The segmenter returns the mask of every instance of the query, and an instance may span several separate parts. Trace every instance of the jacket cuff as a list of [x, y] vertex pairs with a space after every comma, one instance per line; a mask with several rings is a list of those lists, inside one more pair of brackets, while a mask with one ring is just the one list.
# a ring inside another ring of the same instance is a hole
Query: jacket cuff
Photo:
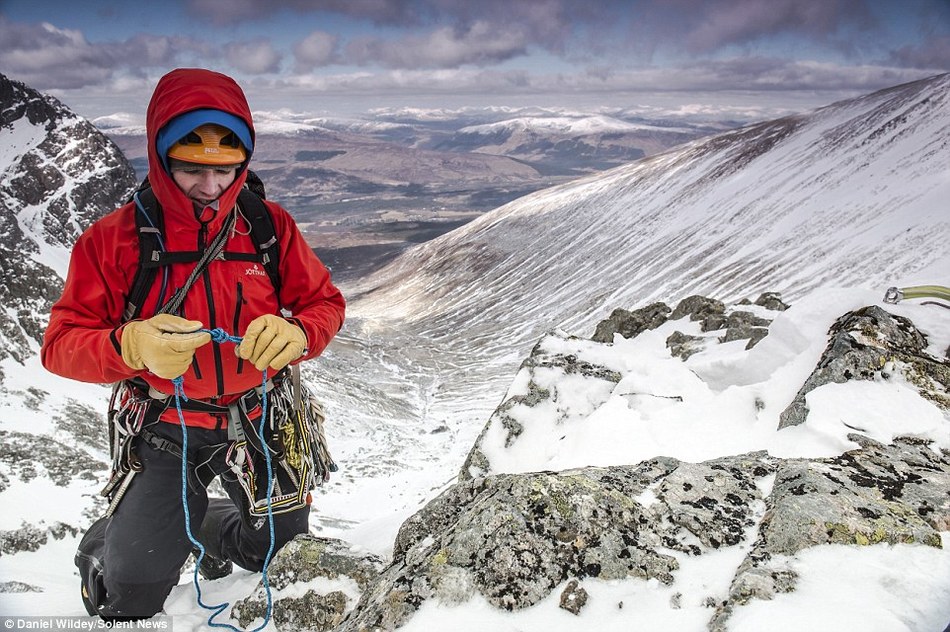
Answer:
[[119, 329], [124, 326], [124, 324], [112, 330], [111, 330], [109, 335], [109, 339], [117, 355], [121, 358], [122, 355], [121, 344], [118, 337], [118, 333]]
[[306, 342], [306, 346], [301, 356], [293, 361], [291, 362], [298, 362], [308, 356], [311, 348], [309, 337], [307, 333], [307, 330], [303, 323], [299, 318], [291, 317], [285, 317], [285, 319], [298, 327], [304, 334]]

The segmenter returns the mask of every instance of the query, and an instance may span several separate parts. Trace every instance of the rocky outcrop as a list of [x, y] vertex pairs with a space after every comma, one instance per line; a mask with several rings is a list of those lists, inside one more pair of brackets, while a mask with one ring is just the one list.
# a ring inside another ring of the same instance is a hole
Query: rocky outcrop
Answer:
[[916, 387], [922, 395], [945, 410], [950, 410], [950, 366], [945, 362], [926, 353], [927, 339], [908, 319], [891, 314], [877, 306], [869, 306], [844, 315], [836, 321], [829, 331], [830, 340], [814, 372], [810, 375], [787, 408], [781, 413], [779, 427], [783, 428], [805, 423], [808, 412], [806, 397], [808, 393], [825, 384], [862, 380], [888, 379], [895, 374], [901, 375]]
[[[673, 331], [665, 341], [671, 355], [685, 360], [694, 354], [716, 345], [739, 340], [747, 340], [746, 349], [750, 349], [768, 334], [769, 318], [702, 296], [692, 296], [680, 301], [672, 311], [665, 303], [657, 303], [632, 311], [618, 309], [598, 325], [591, 341], [557, 332], [550, 334], [541, 340], [522, 364], [507, 395], [492, 415], [469, 454], [460, 472], [460, 480], [468, 480], [492, 471], [489, 455], [491, 448], [508, 449], [521, 439], [528, 425], [537, 425], [540, 418], [550, 425], [565, 427], [589, 415], [613, 394], [634, 396], [638, 393], [618, 393], [617, 388], [623, 376], [622, 363], [608, 367], [598, 349], [614, 343], [614, 336], [635, 337], [673, 321], [699, 323], [701, 335]], [[780, 310], [785, 306], [775, 293], [764, 293], [756, 301], [759, 313]], [[572, 376], [569, 393], [563, 386], [566, 376]], [[662, 394], [650, 393], [646, 396], [668, 397]]]
[[[505, 447], [511, 447], [525, 431], [525, 425], [540, 412], [547, 421], [560, 426], [591, 412], [595, 402], [601, 401], [611, 393], [622, 377], [617, 369], [589, 361], [581, 357], [585, 348], [596, 343], [572, 337], [564, 338], [555, 333], [539, 342], [521, 366], [513, 386], [504, 401], [494, 412], [477, 440], [461, 470], [460, 480], [469, 480], [488, 471], [490, 467], [484, 448], [490, 432], [499, 434]], [[565, 376], [576, 376], [570, 392], [565, 392], [556, 385]]]
[[690, 335], [676, 331], [668, 337], [666, 342], [671, 354], [684, 360], [712, 344], [730, 342], [738, 340], [747, 340], [746, 349], [751, 349], [768, 334], [768, 326], [772, 320], [738, 308], [744, 305], [756, 305], [770, 311], [784, 311], [788, 306], [782, 302], [778, 293], [767, 292], [759, 296], [754, 303], [744, 300], [730, 307], [718, 300], [696, 295], [686, 298], [679, 303], [670, 316], [670, 320], [677, 320], [688, 316], [690, 321], [699, 322], [701, 332], [706, 333], [724, 330], [723, 334], [713, 339], [709, 337]]
[[[539, 604], [553, 594], [557, 606], [582, 616], [592, 580], [644, 580], [675, 587], [683, 560], [730, 549], [738, 562], [728, 589], [689, 598], [710, 608], [709, 631], [725, 632], [734, 613], [749, 603], [796, 590], [798, 576], [787, 560], [802, 550], [829, 544], [857, 545], [904, 544], [940, 548], [942, 531], [950, 530], [950, 456], [919, 437], [898, 437], [887, 445], [856, 433], [847, 438], [860, 447], [836, 457], [781, 459], [759, 452], [694, 463], [659, 456], [636, 464], [517, 474], [491, 474], [506, 451], [550, 448], [537, 442], [585, 419], [610, 400], [627, 402], [632, 409], [661, 392], [633, 393], [644, 364], [624, 365], [600, 343], [554, 333], [541, 340], [523, 364], [507, 396], [491, 418], [454, 485], [403, 524], [396, 539], [393, 561], [362, 593], [359, 603], [337, 629], [343, 632], [397, 629], [430, 599], [442, 604], [462, 604], [477, 595], [501, 610], [519, 610]], [[939, 405], [945, 400], [947, 363], [926, 356], [926, 339], [908, 322], [871, 307], [844, 316], [833, 326], [830, 348], [846, 350], [839, 360], [826, 355], [802, 392], [833, 379], [858, 376], [866, 366], [870, 377], [898, 370], [927, 398]], [[737, 309], [700, 296], [683, 301], [670, 314], [700, 322], [700, 335], [679, 333], [677, 344], [705, 347], [723, 342], [731, 328], [764, 328], [769, 323], [762, 311], [783, 311], [786, 306], [775, 294], [762, 296], [756, 308]], [[660, 305], [632, 312], [634, 325], [615, 319], [605, 330], [655, 330], [666, 311]], [[683, 595], [676, 592], [670, 606], [678, 608]]]
[[[598, 324], [591, 339], [597, 342], [612, 343], [616, 334], [628, 339], [633, 338], [646, 331], [658, 328], [669, 320], [678, 320], [688, 317], [691, 322], [699, 322], [702, 333], [725, 330], [715, 341], [721, 343], [744, 339], [749, 341], [746, 348], [751, 348], [767, 335], [770, 320], [736, 307], [728, 307], [721, 301], [698, 295], [694, 295], [680, 301], [674, 310], [661, 301], [636, 310], [615, 309], [608, 318]], [[703, 336], [692, 336], [676, 330], [666, 342], [673, 354], [685, 359], [704, 348], [707, 341]], [[768, 292], [759, 296], [754, 303], [744, 300], [736, 305], [755, 305], [771, 311], [784, 311], [788, 306], [782, 302], [779, 293]]]
[[0, 290], [0, 358], [9, 355], [21, 363], [33, 352], [32, 345], [40, 343], [50, 307], [61, 291], [62, 279], [42, 260], [41, 251], [46, 248], [70, 248], [81, 232], [95, 220], [124, 202], [135, 183], [133, 168], [115, 145], [89, 122], [75, 115], [54, 98], [43, 95], [0, 74], [0, 143], [5, 147], [0, 164], [0, 273], [5, 281]]
[[[404, 623], [427, 598], [450, 604], [465, 602], [477, 593], [502, 610], [519, 610], [536, 604], [565, 582], [595, 578], [612, 581], [632, 577], [672, 584], [679, 565], [671, 550], [691, 555], [741, 542], [745, 531], [755, 524], [760, 496], [755, 479], [768, 475], [775, 465], [761, 453], [701, 464], [685, 464], [673, 459], [656, 459], [632, 466], [493, 476], [458, 483], [404, 523], [396, 539], [393, 562], [370, 587], [340, 630], [392, 629]], [[579, 605], [576, 588], [574, 599], [564, 598], [573, 606]]]
[[519, 610], [539, 603], [555, 590], [561, 590], [560, 605], [577, 615], [585, 603], [584, 580], [650, 579], [669, 585], [675, 583], [680, 565], [676, 555], [699, 556], [736, 546], [746, 552], [724, 603], [709, 594], [708, 603], [718, 603], [709, 622], [709, 630], [725, 630], [730, 616], [749, 601], [795, 590], [796, 575], [771, 560], [817, 545], [832, 543], [847, 544], [912, 543], [939, 548], [950, 517], [950, 459], [922, 442], [906, 438], [886, 446], [855, 435], [862, 448], [832, 459], [780, 460], [759, 452], [692, 464], [662, 457], [635, 465], [477, 478], [453, 486], [404, 523], [395, 542], [394, 561], [365, 589], [359, 603], [337, 630], [348, 632], [398, 629], [428, 599], [444, 604], [464, 603], [477, 594], [501, 610]]
[[925, 443], [906, 437], [886, 446], [859, 435], [851, 435], [862, 447], [836, 458], [806, 461], [788, 461], [778, 465], [774, 486], [766, 501], [768, 508], [759, 526], [754, 544], [734, 577], [727, 600], [719, 606], [709, 625], [710, 632], [727, 632], [729, 619], [735, 611], [753, 600], [769, 600], [779, 593], [795, 591], [797, 576], [779, 559], [812, 546], [827, 544], [863, 545], [909, 543], [941, 548], [940, 531], [946, 531], [950, 525], [950, 461], [947, 454], [936, 452]]
[[[107, 468], [107, 464], [91, 456], [83, 450], [74, 448], [55, 440], [26, 433], [0, 430], [0, 492], [7, 488], [11, 476], [26, 483], [42, 474], [49, 478], [57, 486], [67, 486], [75, 479], [95, 480]], [[103, 435], [99, 441], [106, 440]]]
[[50, 537], [56, 540], [60, 540], [68, 536], [76, 536], [80, 532], [76, 527], [60, 522], [55, 522], [49, 527], [44, 524], [37, 526], [24, 523], [20, 529], [0, 531], [0, 556], [13, 554], [28, 551], [35, 551], [47, 543]]
[[[384, 565], [382, 560], [371, 554], [361, 553], [340, 540], [300, 535], [281, 549], [275, 556], [269, 568], [269, 585], [273, 593], [273, 622], [279, 630], [289, 632], [304, 630], [322, 632], [335, 629], [353, 608], [360, 595], [379, 574]], [[251, 596], [235, 603], [231, 616], [245, 629], [256, 619], [264, 619], [267, 605], [265, 589], [262, 583]]]
[[632, 338], [647, 330], [655, 329], [668, 320], [671, 309], [665, 303], [659, 302], [637, 310], [630, 311], [619, 308], [614, 310], [608, 318], [597, 325], [592, 340], [605, 343], [611, 343], [615, 334], [618, 334], [625, 338]]

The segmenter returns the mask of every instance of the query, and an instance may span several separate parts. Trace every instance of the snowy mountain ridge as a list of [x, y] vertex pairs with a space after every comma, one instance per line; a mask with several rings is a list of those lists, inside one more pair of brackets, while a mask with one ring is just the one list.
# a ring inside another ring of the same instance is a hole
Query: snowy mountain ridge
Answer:
[[535, 117], [527, 118], [523, 117], [461, 128], [460, 133], [492, 135], [501, 132], [533, 131], [542, 132], [556, 132], [566, 135], [585, 135], [597, 133], [604, 133], [653, 130], [663, 132], [678, 131], [686, 133], [691, 130], [683, 128], [663, 127], [655, 125], [637, 124], [620, 120], [607, 116], [558, 117]]
[[4, 282], [0, 289], [0, 358], [10, 355], [22, 362], [38, 349], [47, 313], [60, 290], [68, 261], [69, 248], [84, 228], [96, 218], [117, 206], [133, 185], [131, 167], [118, 149], [90, 123], [72, 113], [60, 103], [0, 74], [0, 257], [3, 261]]
[[[517, 200], [441, 238], [418, 247], [360, 286], [354, 312], [373, 312], [415, 322], [422, 331], [469, 330], [487, 322], [502, 324], [499, 339], [533, 340], [553, 323], [572, 330], [590, 326], [615, 306], [674, 299], [696, 293], [732, 300], [771, 289], [791, 299], [828, 284], [877, 286], [926, 281], [947, 272], [950, 184], [946, 177], [945, 145], [950, 141], [950, 75], [942, 75], [800, 115], [744, 128]], [[516, 334], [525, 322], [538, 322], [530, 333]]]

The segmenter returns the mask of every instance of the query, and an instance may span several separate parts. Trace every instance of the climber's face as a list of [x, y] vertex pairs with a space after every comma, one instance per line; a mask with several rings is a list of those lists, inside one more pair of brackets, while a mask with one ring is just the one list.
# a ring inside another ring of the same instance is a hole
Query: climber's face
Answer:
[[177, 166], [171, 170], [172, 178], [180, 189], [193, 201], [202, 206], [207, 206], [220, 197], [235, 179], [239, 165], [212, 166], [195, 164], [184, 166]]

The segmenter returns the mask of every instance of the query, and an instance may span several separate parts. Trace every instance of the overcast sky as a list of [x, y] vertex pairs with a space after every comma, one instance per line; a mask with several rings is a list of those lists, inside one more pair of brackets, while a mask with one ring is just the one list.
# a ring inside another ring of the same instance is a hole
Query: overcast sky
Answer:
[[243, 83], [253, 109], [285, 108], [315, 113], [356, 114], [376, 106], [460, 107], [465, 105], [674, 106], [740, 106], [799, 110], [950, 70], [950, 0], [293, 0], [71, 1], [0, 0], [0, 72], [58, 98], [88, 118], [118, 112], [142, 113], [158, 77], [177, 66], [203, 66], [230, 74]]

